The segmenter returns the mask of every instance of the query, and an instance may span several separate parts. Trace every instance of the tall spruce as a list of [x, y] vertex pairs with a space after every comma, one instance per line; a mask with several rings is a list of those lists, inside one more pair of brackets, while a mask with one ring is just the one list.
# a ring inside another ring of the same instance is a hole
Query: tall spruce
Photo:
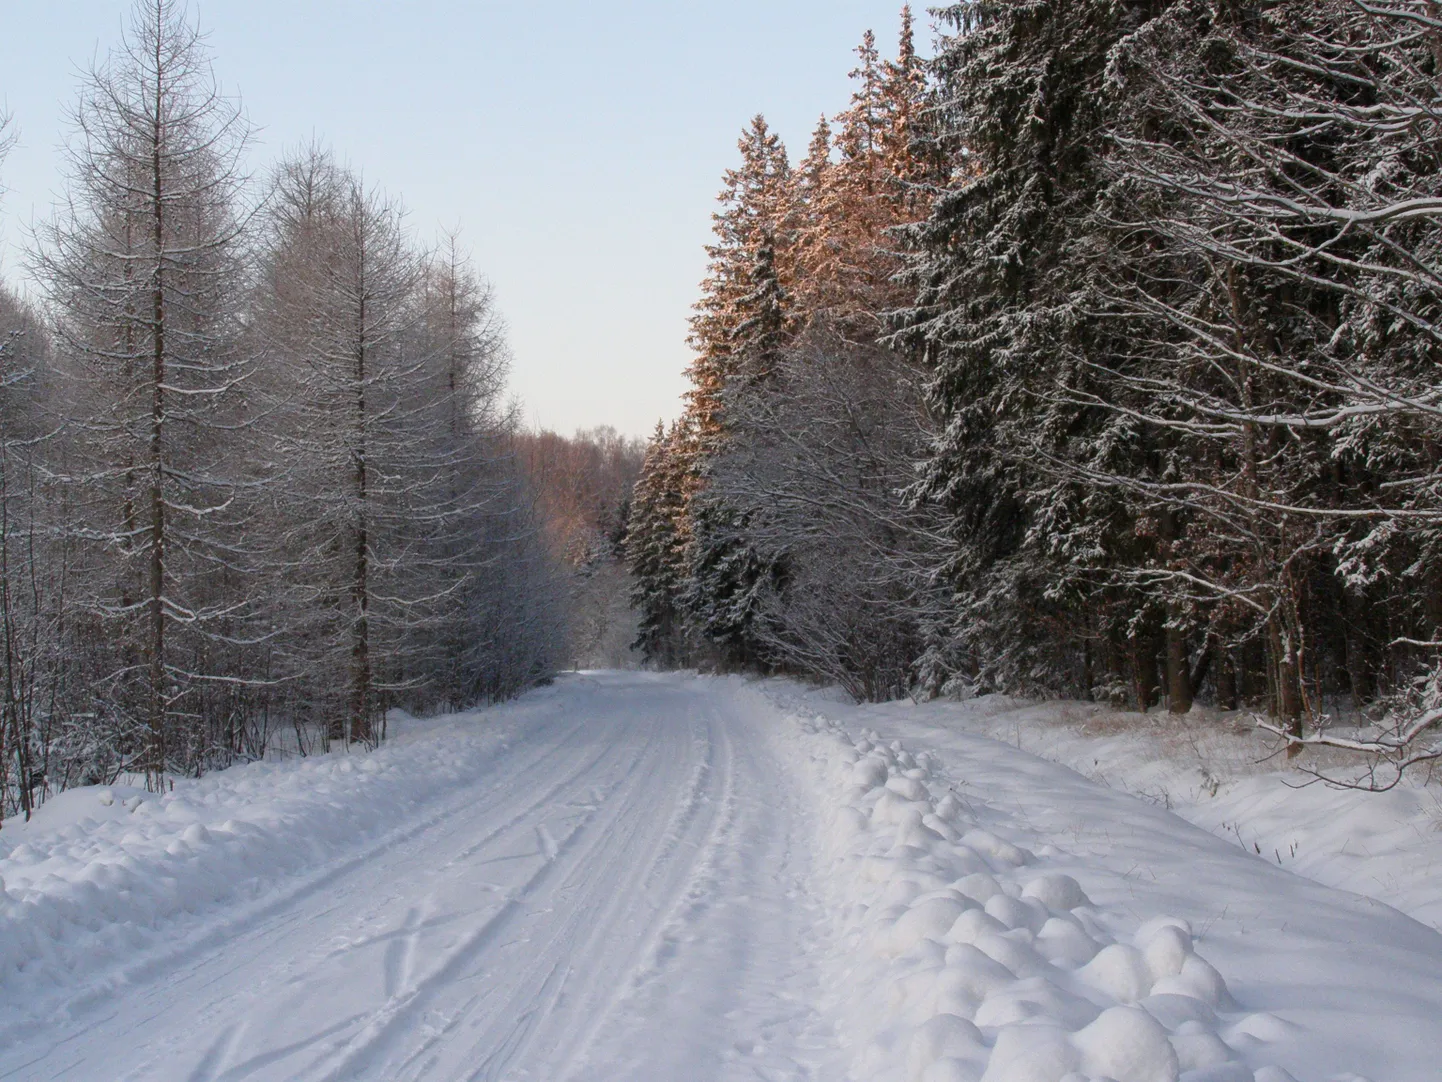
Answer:
[[690, 529], [687, 514], [686, 496], [692, 442], [683, 419], [668, 428], [659, 423], [646, 449], [644, 461], [632, 495], [626, 526], [626, 558], [635, 584], [630, 599], [638, 614], [638, 634], [634, 646], [647, 662], [662, 668], [676, 668], [693, 663], [689, 631], [680, 602], [687, 578]]
[[[952, 552], [945, 572], [955, 586], [957, 603], [951, 633], [934, 643], [932, 664], [952, 667], [961, 681], [1011, 688], [1089, 690], [1088, 651], [1077, 647], [1093, 640], [1086, 575], [1075, 575], [1069, 554], [1056, 551], [1046, 516], [1071, 515], [1087, 521], [1065, 529], [1104, 551], [1113, 541], [1110, 509], [1089, 507], [1078, 492], [1059, 506], [1054, 486], [1036, 467], [1038, 442], [1063, 455], [1075, 420], [1070, 411], [1050, 409], [1056, 387], [1067, 385], [1085, 358], [1107, 350], [1119, 331], [1093, 317], [1087, 268], [1098, 252], [1093, 210], [1104, 187], [1106, 99], [1102, 92], [1110, 50], [1161, 8], [1150, 2], [966, 3], [941, 12], [950, 29], [935, 63], [937, 109], [953, 144], [953, 177], [925, 224], [911, 231], [910, 280], [917, 291], [915, 305], [904, 315], [901, 341], [923, 352], [933, 372], [931, 396], [942, 427], [912, 498], [936, 501], [952, 513]], [[1138, 611], [1125, 631], [1151, 657], [1155, 620]], [[1154, 694], [1154, 680], [1144, 676], [1144, 700]]]
[[1436, 386], [1427, 374], [1438, 333], [1437, 233], [1435, 42], [1415, 32], [1423, 6], [1378, 9], [1298, 1], [1245, 13], [1182, 2], [1129, 41], [1115, 58], [1112, 84], [1128, 104], [1116, 128], [1119, 233], [1140, 239], [1115, 277], [1115, 294], [1160, 329], [1150, 341], [1098, 368], [1109, 408], [1151, 428], [1173, 451], [1167, 477], [1096, 475], [1092, 483], [1122, 490], [1139, 503], [1173, 507], [1183, 526], [1170, 545], [1172, 560], [1152, 573], [1157, 587], [1209, 614], [1222, 700], [1264, 700], [1293, 751], [1302, 747], [1304, 722], [1325, 726], [1329, 692], [1392, 722], [1370, 750], [1392, 760], [1394, 780], [1423, 753], [1403, 747], [1439, 717], [1436, 635], [1442, 612], [1432, 549], [1436, 520]]
[[859, 66], [851, 72], [855, 87], [849, 107], [835, 118], [837, 132], [819, 128], [802, 172], [806, 187], [798, 193], [798, 215], [802, 222], [795, 286], [797, 308], [809, 320], [821, 319], [862, 341], [874, 340], [884, 332], [888, 312], [906, 303], [911, 293], [894, 279], [902, 267], [897, 229], [925, 217], [933, 191], [946, 172], [932, 128], [926, 75], [915, 49], [910, 7], [903, 9], [897, 59], [882, 62], [873, 34], [868, 31], [857, 51]]
[[693, 318], [691, 342], [697, 354], [690, 370], [692, 387], [687, 397], [688, 435], [694, 440], [684, 492], [688, 522], [688, 575], [680, 603], [700, 639], [708, 643], [722, 667], [744, 667], [765, 664], [754, 625], [764, 584], [778, 573], [778, 554], [759, 552], [747, 533], [747, 513], [709, 491], [710, 468], [729, 442], [725, 403], [743, 384], [765, 381], [791, 328], [786, 273], [794, 240], [791, 169], [783, 143], [758, 114], [740, 138], [741, 165], [727, 172], [714, 220], [715, 243], [708, 247], [708, 274]]

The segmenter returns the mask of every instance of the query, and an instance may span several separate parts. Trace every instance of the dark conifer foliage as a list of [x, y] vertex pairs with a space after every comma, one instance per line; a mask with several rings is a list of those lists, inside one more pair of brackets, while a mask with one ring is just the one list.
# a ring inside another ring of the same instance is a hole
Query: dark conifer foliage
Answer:
[[[1290, 750], [1327, 742], [1371, 756], [1376, 786], [1442, 754], [1442, 580], [1438, 576], [1439, 323], [1438, 76], [1442, 19], [1422, 0], [1366, 5], [1330, 0], [1221, 5], [1207, 0], [971, 0], [940, 9], [936, 58], [917, 60], [907, 11], [895, 61], [864, 37], [850, 106], [820, 124], [780, 206], [766, 201], [764, 241], [736, 245], [723, 209], [717, 229], [742, 270], [706, 282], [688, 414], [681, 427], [654, 443], [635, 508], [666, 508], [668, 564], [637, 542], [639, 597], [666, 598], [642, 643], [655, 660], [706, 660], [695, 648], [743, 600], [757, 652], [741, 661], [834, 679], [863, 699], [937, 690], [1066, 694], [1185, 714], [1197, 700], [1255, 712]], [[731, 336], [765, 326], [768, 334], [744, 365]], [[781, 318], [772, 324], [736, 306], [769, 297]]]
[[649, 443], [629, 509], [626, 538], [627, 560], [636, 584], [631, 598], [640, 618], [636, 646], [650, 662], [667, 669], [690, 665], [694, 645], [680, 602], [688, 580], [689, 521], [687, 515], [687, 495], [691, 490], [691, 437], [683, 420], [667, 428], [659, 423]]
[[775, 554], [760, 551], [748, 535], [746, 509], [720, 497], [708, 481], [714, 464], [736, 436], [727, 419], [727, 396], [743, 384], [765, 383], [790, 332], [790, 304], [785, 278], [795, 238], [791, 200], [794, 181], [785, 149], [762, 115], [754, 118], [738, 142], [742, 164], [727, 173], [714, 220], [716, 243], [708, 248], [708, 275], [692, 321], [691, 343], [696, 352], [683, 432], [692, 445], [676, 460], [685, 469], [686, 571], [674, 603], [686, 616], [692, 645], [724, 668], [767, 667], [756, 626], [760, 591], [779, 572]]

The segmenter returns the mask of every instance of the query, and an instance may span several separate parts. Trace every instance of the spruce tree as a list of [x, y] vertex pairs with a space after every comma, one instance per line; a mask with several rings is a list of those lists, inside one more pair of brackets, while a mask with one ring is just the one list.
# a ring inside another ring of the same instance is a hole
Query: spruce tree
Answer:
[[[935, 63], [937, 108], [954, 150], [955, 174], [924, 224], [909, 231], [910, 277], [917, 302], [903, 314], [901, 341], [923, 353], [932, 369], [931, 398], [943, 427], [912, 497], [936, 501], [952, 512], [952, 553], [946, 572], [956, 586], [958, 605], [952, 633], [934, 643], [937, 663], [955, 666], [964, 678], [990, 686], [1088, 689], [1088, 653], [1076, 646], [1091, 639], [1088, 579], [1039, 516], [1070, 516], [1063, 534], [1105, 551], [1117, 521], [1109, 508], [1090, 507], [1077, 492], [1059, 491], [1038, 467], [1039, 455], [1066, 455], [1078, 419], [1072, 409], [1052, 409], [1056, 391], [1126, 332], [1093, 316], [1087, 269], [1097, 258], [1096, 204], [1104, 187], [1106, 98], [1102, 93], [1110, 50], [1162, 7], [1161, 0], [1044, 2], [955, 4], [941, 13], [952, 29]], [[1132, 621], [1133, 641], [1152, 642], [1153, 630]]]
[[909, 7], [904, 9], [897, 60], [883, 62], [869, 30], [857, 50], [860, 63], [850, 74], [857, 84], [849, 107], [836, 117], [836, 135], [818, 130], [803, 170], [804, 187], [800, 187], [802, 226], [795, 278], [796, 306], [806, 319], [822, 319], [860, 341], [873, 341], [885, 332], [887, 312], [906, 303], [911, 293], [894, 280], [901, 266], [896, 228], [925, 218], [934, 189], [947, 170], [931, 133], [927, 78], [915, 51]]
[[761, 554], [747, 536], [746, 512], [707, 492], [711, 466], [727, 447], [726, 402], [744, 385], [764, 381], [791, 326], [785, 275], [794, 242], [793, 182], [786, 149], [759, 114], [740, 138], [741, 165], [726, 173], [713, 228], [717, 241], [708, 247], [709, 271], [692, 322], [691, 343], [697, 354], [691, 367], [685, 431], [692, 444], [685, 463], [684, 492], [687, 521], [687, 579], [680, 603], [696, 635], [710, 645], [722, 667], [750, 666], [762, 661], [753, 628], [759, 587], [776, 573], [773, 555]]
[[688, 371], [691, 387], [686, 396], [687, 415], [692, 419], [701, 456], [711, 453], [722, 436], [725, 392], [729, 382], [743, 370], [745, 341], [737, 338], [738, 329], [758, 315], [759, 308], [772, 302], [768, 285], [758, 276], [757, 263], [763, 250], [768, 250], [778, 290], [785, 284], [780, 275], [786, 265], [792, 243], [791, 172], [784, 144], [758, 113], [738, 141], [742, 164], [726, 173], [718, 201], [722, 207], [713, 216], [714, 243], [707, 247], [708, 271], [691, 322], [690, 342], [696, 355]]
[[1436, 106], [1431, 45], [1398, 30], [1419, 12], [1314, 2], [1236, 9], [1180, 1], [1115, 52], [1110, 83], [1122, 106], [1113, 127], [1116, 234], [1127, 239], [1127, 258], [1110, 261], [1114, 297], [1160, 330], [1097, 366], [1100, 396], [1112, 411], [1150, 429], [1168, 457], [1165, 477], [1095, 470], [1091, 483], [1123, 492], [1158, 524], [1159, 557], [1147, 573], [1168, 606], [1168, 654], [1177, 609], [1200, 610], [1210, 621], [1200, 672], [1214, 654], [1219, 699], [1264, 702], [1292, 741], [1301, 738], [1304, 717], [1320, 718], [1325, 687], [1344, 689], [1359, 707], [1378, 696], [1381, 671], [1409, 674], [1395, 684], [1399, 718], [1416, 717], [1436, 695], [1436, 660], [1429, 647], [1442, 607], [1429, 536], [1435, 464], [1417, 453], [1436, 424], [1425, 362], [1437, 344]]
[[686, 503], [686, 486], [691, 442], [683, 420], [667, 428], [659, 422], [646, 450], [642, 469], [631, 498], [626, 527], [625, 553], [634, 582], [631, 601], [639, 616], [638, 635], [634, 645], [648, 663], [667, 669], [691, 663], [689, 636], [679, 601], [687, 582], [689, 527]]

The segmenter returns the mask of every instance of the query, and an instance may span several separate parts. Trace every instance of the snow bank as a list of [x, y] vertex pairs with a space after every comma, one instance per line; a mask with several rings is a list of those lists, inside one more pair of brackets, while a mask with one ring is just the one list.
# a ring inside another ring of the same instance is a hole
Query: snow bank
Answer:
[[386, 829], [404, 820], [403, 834], [434, 818], [416, 811], [473, 782], [507, 738], [493, 711], [482, 729], [475, 715], [459, 715], [440, 724], [412, 723], [415, 732], [370, 754], [335, 753], [290, 761], [239, 766], [195, 780], [178, 779], [164, 796], [121, 786], [75, 788], [46, 803], [29, 823], [9, 820], [0, 834], [0, 1027], [55, 1007], [83, 988], [92, 997], [126, 981], [125, 965], [144, 951], [159, 946], [180, 950], [207, 930], [198, 918], [222, 903], [241, 905], [227, 917], [244, 920], [246, 902], [253, 910], [308, 889], [339, 856], [350, 862], [400, 839]]
[[1358, 760], [1337, 754], [1306, 755], [1290, 767], [1255, 730], [1248, 716], [1196, 708], [1188, 715], [1124, 713], [1081, 702], [1030, 702], [997, 695], [964, 702], [896, 703], [858, 708], [884, 730], [892, 720], [934, 735], [944, 748], [946, 731], [984, 735], [1069, 767], [1089, 778], [1164, 807], [1261, 858], [1327, 886], [1352, 891], [1394, 907], [1437, 930], [1442, 929], [1442, 792], [1419, 773], [1388, 793], [1369, 793], [1318, 784], [1296, 768], [1310, 765], [1342, 778], [1358, 771]]
[[[828, 803], [822, 833], [824, 879], [842, 960], [832, 983], [854, 1078], [885, 1082], [1284, 1082], [1291, 1076], [1272, 1066], [1253, 1072], [1242, 1054], [1284, 1023], [1272, 1016], [1240, 1012], [1221, 974], [1196, 952], [1188, 922], [1158, 914], [1138, 925], [1127, 913], [1100, 913], [1075, 878], [1047, 868], [1051, 846], [1026, 847], [1024, 837], [1003, 838], [982, 826], [975, 809], [938, 779], [935, 760], [867, 730], [855, 736], [827, 718], [794, 716], [807, 739], [796, 749]], [[1135, 930], [1120, 940], [1106, 930], [1130, 921]]]

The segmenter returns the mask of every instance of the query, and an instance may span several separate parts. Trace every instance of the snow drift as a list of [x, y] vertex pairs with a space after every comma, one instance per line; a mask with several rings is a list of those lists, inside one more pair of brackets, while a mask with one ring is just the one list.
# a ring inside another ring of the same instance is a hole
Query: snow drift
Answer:
[[873, 730], [853, 736], [832, 720], [796, 718], [811, 739], [808, 759], [813, 778], [830, 796], [822, 833], [823, 862], [832, 865], [830, 905], [843, 958], [833, 986], [855, 1077], [880, 1082], [1205, 1082], [1284, 1082], [1292, 1076], [1276, 1067], [1248, 1068], [1242, 1051], [1288, 1023], [1268, 1014], [1245, 1013], [1232, 999], [1223, 976], [1196, 951], [1188, 922], [1157, 914], [1121, 939], [1108, 932], [1105, 921], [1074, 877], [1047, 870], [1047, 845], [1032, 851], [982, 828], [969, 804], [936, 780], [928, 754], [911, 755], [897, 740], [885, 745]]

